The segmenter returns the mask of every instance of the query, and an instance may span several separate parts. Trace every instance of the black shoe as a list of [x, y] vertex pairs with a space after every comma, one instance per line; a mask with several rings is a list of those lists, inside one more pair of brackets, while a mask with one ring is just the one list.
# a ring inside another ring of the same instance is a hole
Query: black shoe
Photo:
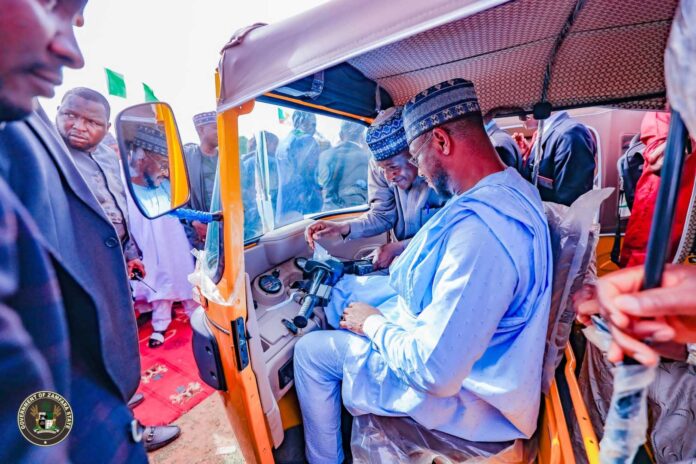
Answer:
[[128, 402], [127, 404], [130, 409], [133, 409], [139, 405], [144, 401], [144, 396], [141, 392], [136, 392]]
[[161, 426], [143, 426], [142, 435], [142, 441], [147, 452], [151, 452], [166, 446], [180, 436], [181, 431], [179, 427], [175, 425], [163, 425]]
[[149, 338], [148, 345], [151, 348], [156, 348], [162, 346], [165, 340], [164, 333], [166, 332], [162, 331], [153, 331]]

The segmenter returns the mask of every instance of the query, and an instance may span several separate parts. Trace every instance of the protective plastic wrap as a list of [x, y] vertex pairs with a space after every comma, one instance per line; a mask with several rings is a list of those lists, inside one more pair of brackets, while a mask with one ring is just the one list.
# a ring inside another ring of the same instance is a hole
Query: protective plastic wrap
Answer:
[[665, 76], [668, 100], [672, 108], [679, 112], [692, 137], [696, 137], [696, 80], [694, 76], [696, 72], [696, 17], [696, 2], [689, 0], [682, 0], [677, 9], [665, 54]]
[[598, 235], [594, 220], [601, 204], [613, 192], [612, 187], [588, 192], [576, 200], [570, 207], [553, 203], [545, 203], [544, 207], [549, 225], [554, 263], [554, 277], [545, 356], [542, 374], [542, 392], [548, 393], [556, 369], [560, 362], [571, 331], [575, 313], [571, 296], [588, 280], [592, 280], [595, 267], [593, 263]]
[[211, 271], [210, 264], [216, 260], [209, 259], [206, 251], [193, 249], [192, 252], [196, 259], [195, 269], [193, 273], [188, 275], [188, 281], [193, 285], [194, 299], [199, 300], [197, 293], [201, 294], [208, 300], [217, 304], [225, 306], [230, 306], [238, 302], [245, 290], [245, 278], [244, 273], [239, 273], [233, 287], [233, 291], [227, 299], [223, 297], [217, 285], [211, 278]]
[[605, 464], [627, 464], [632, 463], [639, 447], [645, 442], [648, 418], [647, 407], [647, 398], [648, 386], [654, 381], [656, 373], [656, 367], [649, 367], [641, 365], [631, 365], [623, 364], [614, 369], [614, 389], [609, 412], [605, 425], [604, 434], [600, 444], [600, 463]]
[[466, 463], [506, 464], [532, 462], [534, 453], [527, 449], [522, 440], [499, 443], [486, 443], [472, 442], [440, 432], [426, 429], [408, 418], [382, 417], [368, 414], [354, 417], [351, 444], [354, 463], [378, 463], [443, 464]]

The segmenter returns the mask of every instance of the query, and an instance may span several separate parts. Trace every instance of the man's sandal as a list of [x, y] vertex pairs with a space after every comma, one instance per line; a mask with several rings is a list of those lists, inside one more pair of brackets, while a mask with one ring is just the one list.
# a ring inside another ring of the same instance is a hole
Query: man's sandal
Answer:
[[154, 331], [150, 336], [149, 338], [148, 345], [150, 348], [156, 348], [160, 346], [164, 343], [164, 332], [162, 332]]

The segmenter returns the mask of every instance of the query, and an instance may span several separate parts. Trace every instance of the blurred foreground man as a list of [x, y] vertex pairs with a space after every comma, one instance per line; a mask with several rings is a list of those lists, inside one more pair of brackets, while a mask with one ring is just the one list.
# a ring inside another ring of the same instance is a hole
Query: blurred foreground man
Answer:
[[442, 206], [446, 200], [431, 188], [423, 177], [418, 176], [418, 168], [409, 162], [410, 156], [402, 119], [402, 107], [394, 107], [386, 110], [379, 115], [367, 131], [366, 140], [372, 154], [368, 172], [368, 199], [370, 210], [358, 218], [341, 223], [319, 220], [307, 227], [305, 235], [310, 247], [314, 248], [314, 241], [323, 238], [342, 236], [347, 240], [376, 236], [388, 231], [392, 232], [392, 241], [381, 246], [374, 252], [373, 261], [377, 269], [387, 268], [392, 262], [406, 247], [409, 241], [420, 229]]
[[413, 97], [404, 108], [403, 121], [413, 161], [436, 192], [451, 199], [422, 227], [390, 269], [391, 275], [362, 278], [363, 288], [356, 288], [354, 298], [341, 315], [340, 330], [311, 332], [298, 341], [294, 353], [295, 380], [303, 417], [307, 458], [310, 463], [342, 462], [343, 456], [340, 427], [341, 399], [351, 415], [402, 416], [426, 428], [471, 441], [495, 442], [496, 452], [511, 446], [514, 439], [530, 437], [536, 429], [541, 389], [541, 374], [551, 293], [552, 261], [547, 223], [538, 192], [513, 169], [505, 167], [486, 134], [472, 82], [457, 78], [437, 85]]
[[[38, 226], [41, 235], [11, 200], [1, 217], [3, 271], [10, 279], [2, 279], [2, 314], [11, 317], [0, 326], [3, 391], [9, 380], [10, 394], [3, 396], [1, 411], [4, 425], [0, 434], [0, 462], [93, 462], [96, 456], [102, 462], [147, 462], [139, 427], [126, 403], [139, 383], [139, 361], [135, 323], [119, 240], [112, 226], [73, 163], [64, 145], [42, 112], [33, 113], [35, 96], [53, 97], [53, 87], [61, 82], [62, 66], [81, 68], [83, 59], [74, 37], [73, 24], [80, 23], [85, 1], [61, 0], [50, 2], [34, 0], [1, 0], [0, 42], [4, 43], [0, 61], [0, 147], [0, 200], [8, 197], [4, 182], [8, 183]], [[72, 405], [73, 427], [62, 444], [42, 448], [29, 444], [14, 427], [19, 407], [17, 397], [34, 393], [41, 389], [57, 390]]]

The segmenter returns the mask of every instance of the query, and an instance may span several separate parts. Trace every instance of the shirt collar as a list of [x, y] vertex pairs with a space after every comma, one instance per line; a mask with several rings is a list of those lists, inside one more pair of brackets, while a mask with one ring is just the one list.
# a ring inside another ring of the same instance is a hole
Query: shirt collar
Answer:
[[544, 125], [545, 123], [545, 128], [549, 128], [567, 117], [568, 117], [568, 115], [567, 111], [560, 111], [555, 113], [545, 120]]
[[567, 111], [560, 111], [547, 118], [544, 122], [543, 134], [542, 138], [541, 143], [544, 144], [555, 127], [563, 121], [569, 117]]

